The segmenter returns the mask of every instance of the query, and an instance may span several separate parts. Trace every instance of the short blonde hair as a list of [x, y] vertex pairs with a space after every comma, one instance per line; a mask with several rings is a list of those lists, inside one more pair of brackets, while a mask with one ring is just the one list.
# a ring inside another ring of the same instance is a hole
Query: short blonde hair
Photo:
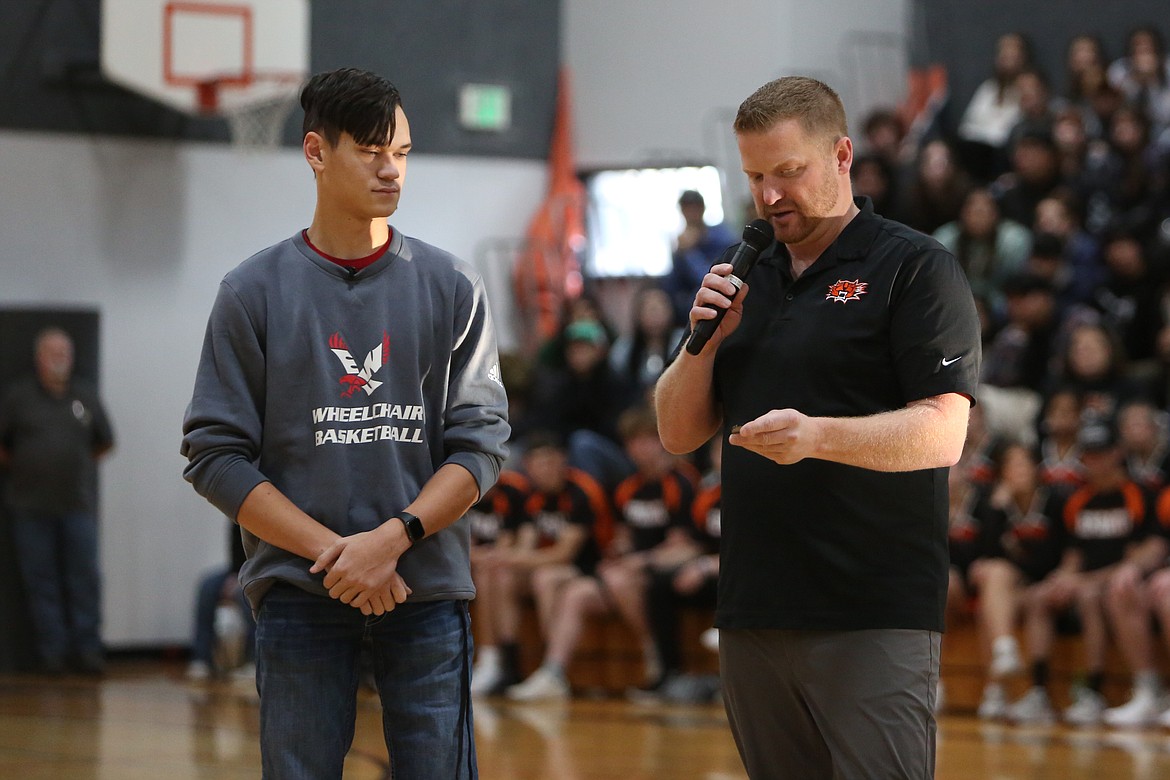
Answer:
[[837, 93], [824, 83], [812, 78], [799, 76], [787, 76], [768, 82], [741, 103], [733, 124], [736, 133], [749, 133], [766, 131], [782, 120], [798, 119], [808, 135], [828, 137], [834, 142], [849, 133], [844, 107]]

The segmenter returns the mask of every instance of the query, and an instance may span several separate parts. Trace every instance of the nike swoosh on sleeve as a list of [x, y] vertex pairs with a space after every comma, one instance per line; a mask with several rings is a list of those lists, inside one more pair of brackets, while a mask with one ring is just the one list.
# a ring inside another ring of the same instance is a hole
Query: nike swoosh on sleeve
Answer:
[[962, 359], [962, 355], [956, 357], [949, 360], [944, 358], [941, 361], [942, 366], [945, 367], [949, 366], [958, 361]]

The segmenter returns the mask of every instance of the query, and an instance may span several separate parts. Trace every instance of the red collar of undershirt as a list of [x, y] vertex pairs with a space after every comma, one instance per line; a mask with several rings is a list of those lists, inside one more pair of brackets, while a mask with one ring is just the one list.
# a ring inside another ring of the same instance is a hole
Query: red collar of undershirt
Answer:
[[380, 259], [387, 251], [393, 238], [393, 228], [391, 228], [386, 243], [371, 254], [360, 258], [352, 259], [343, 259], [332, 256], [324, 252], [313, 244], [310, 240], [306, 229], [302, 230], [302, 236], [309, 247], [324, 258], [342, 267], [356, 271], [360, 271]]

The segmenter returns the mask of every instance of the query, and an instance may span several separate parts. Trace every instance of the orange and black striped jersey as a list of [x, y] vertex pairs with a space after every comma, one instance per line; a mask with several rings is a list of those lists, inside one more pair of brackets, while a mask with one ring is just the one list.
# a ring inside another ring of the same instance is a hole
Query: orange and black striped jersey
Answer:
[[1146, 490], [1127, 479], [1118, 489], [1099, 492], [1087, 485], [1073, 492], [1068, 498], [1059, 515], [1061, 521], [1055, 525], [1061, 536], [1062, 548], [1075, 548], [1082, 552], [1084, 570], [1090, 571], [1114, 564], [1122, 560], [1129, 545], [1143, 539], [1159, 527], [1154, 508], [1154, 500]]
[[630, 532], [633, 551], [643, 551], [651, 549], [664, 541], [670, 528], [675, 527], [689, 529], [695, 490], [690, 474], [675, 467], [659, 478], [648, 478], [640, 473], [635, 473], [621, 482], [615, 490], [614, 505], [618, 512], [620, 521]]
[[527, 498], [524, 507], [524, 522], [532, 523], [536, 531], [538, 547], [552, 546], [567, 526], [580, 526], [588, 530], [587, 544], [583, 545], [574, 562], [583, 571], [591, 571], [601, 553], [610, 544], [613, 534], [613, 518], [605, 492], [599, 483], [587, 473], [578, 469], [569, 468], [562, 490], [552, 493], [534, 490]]
[[502, 470], [497, 481], [473, 507], [466, 514], [469, 523], [472, 545], [494, 544], [503, 530], [514, 531], [524, 519], [524, 505], [532, 488], [527, 478], [519, 472], [508, 470]]

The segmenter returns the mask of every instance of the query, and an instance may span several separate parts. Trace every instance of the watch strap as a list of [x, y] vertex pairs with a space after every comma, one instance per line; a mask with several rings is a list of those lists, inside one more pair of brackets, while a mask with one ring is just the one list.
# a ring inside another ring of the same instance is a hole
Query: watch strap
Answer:
[[425, 530], [419, 517], [409, 512], [403, 511], [397, 515], [403, 524], [406, 531], [407, 536], [412, 543], [419, 541], [425, 536]]

